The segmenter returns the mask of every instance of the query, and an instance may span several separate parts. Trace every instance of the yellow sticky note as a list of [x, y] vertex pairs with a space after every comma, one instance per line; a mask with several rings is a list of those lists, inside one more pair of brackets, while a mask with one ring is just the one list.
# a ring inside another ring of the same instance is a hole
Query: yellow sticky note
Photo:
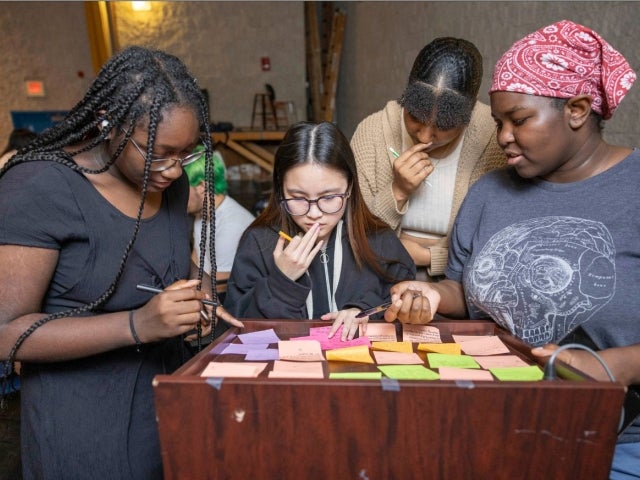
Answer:
[[413, 351], [412, 342], [372, 342], [371, 346], [373, 350], [389, 351], [394, 352], [399, 352], [412, 353]]
[[461, 349], [460, 344], [456, 343], [420, 343], [418, 346], [418, 350], [421, 351], [457, 355], [461, 355]]
[[373, 364], [374, 361], [369, 352], [369, 347], [365, 345], [328, 350], [325, 353], [327, 361], [342, 361], [346, 362], [369, 363]]

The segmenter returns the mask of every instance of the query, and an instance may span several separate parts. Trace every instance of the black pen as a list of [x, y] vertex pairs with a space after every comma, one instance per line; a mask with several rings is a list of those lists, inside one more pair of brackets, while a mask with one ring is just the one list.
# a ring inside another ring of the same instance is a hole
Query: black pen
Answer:
[[[384, 311], [392, 305], [392, 302], [388, 302], [378, 306], [365, 310], [356, 315], [355, 318], [361, 318], [375, 314]], [[410, 290], [406, 291], [412, 291], [414, 299], [421, 296], [421, 292]]]
[[[135, 287], [139, 290], [154, 293], [162, 293], [166, 290], [148, 285], [143, 284], [139, 284]], [[215, 307], [217, 307], [217, 303], [211, 300], [204, 299], [199, 301], [203, 303], [203, 304]]]
[[365, 310], [364, 310], [356, 315], [355, 318], [361, 318], [372, 315], [376, 313], [384, 311], [392, 305], [392, 302], [388, 302], [372, 308]]

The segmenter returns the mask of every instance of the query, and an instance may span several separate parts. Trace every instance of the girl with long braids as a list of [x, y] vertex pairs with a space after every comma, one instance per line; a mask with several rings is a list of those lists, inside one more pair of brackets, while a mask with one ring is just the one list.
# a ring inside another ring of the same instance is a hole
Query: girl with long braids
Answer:
[[389, 301], [389, 289], [395, 279], [414, 279], [415, 267], [407, 252], [390, 228], [368, 210], [360, 192], [354, 157], [348, 141], [336, 126], [329, 122], [316, 123], [300, 122], [289, 129], [274, 156], [273, 189], [267, 208], [247, 229], [240, 241], [228, 283], [225, 304], [229, 312], [239, 317], [262, 318], [321, 319], [333, 322], [330, 337], [343, 325], [341, 340], [352, 339], [362, 323], [365, 330], [369, 317], [357, 317], [361, 312]]
[[[208, 186], [212, 181], [211, 152], [207, 107], [195, 80], [180, 60], [166, 53], [132, 46], [111, 58], [103, 67], [86, 94], [61, 123], [53, 127], [17, 153], [0, 172], [0, 354], [10, 367], [14, 361], [21, 361], [22, 447], [24, 478], [96, 478], [143, 479], [163, 477], [153, 400], [152, 379], [158, 373], [170, 373], [187, 359], [186, 333], [195, 330], [198, 339], [209, 334], [216, 317], [200, 300], [215, 299], [215, 280], [210, 280], [190, 262], [189, 229], [187, 214], [188, 183], [181, 166], [195, 159], [190, 153], [202, 141], [208, 165]], [[205, 225], [213, 218], [212, 188], [208, 188], [204, 207]], [[165, 290], [155, 295], [136, 289], [139, 283]], [[215, 313], [227, 322], [242, 325], [220, 307]], [[212, 265], [215, 270], [214, 251], [210, 247]]]

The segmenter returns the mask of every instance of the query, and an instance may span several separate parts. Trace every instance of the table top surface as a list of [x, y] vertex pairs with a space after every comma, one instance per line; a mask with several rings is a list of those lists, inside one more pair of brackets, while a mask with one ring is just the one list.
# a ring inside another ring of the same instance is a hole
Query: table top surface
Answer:
[[[274, 329], [280, 340], [287, 340], [308, 335], [310, 328], [330, 326], [328, 322], [309, 320], [284, 320], [242, 319], [245, 329], [230, 328], [172, 375], [173, 381], [178, 378], [205, 381], [200, 375], [210, 362], [244, 362], [244, 354], [224, 354], [223, 352], [228, 345], [242, 343], [237, 335], [263, 330]], [[496, 335], [506, 345], [511, 355], [516, 355], [529, 365], [538, 365], [543, 369], [543, 362], [530, 354], [530, 347], [491, 321], [459, 320], [443, 320], [431, 322], [430, 325], [438, 328], [443, 343], [453, 342], [452, 335], [473, 335], [477, 336]], [[327, 361], [322, 361], [325, 379], [292, 379], [299, 381], [327, 383], [335, 380], [329, 380], [329, 374], [336, 372], [373, 372], [378, 371], [376, 363], [370, 364], [363, 363]], [[586, 375], [556, 360], [560, 383], [571, 384], [577, 380], [584, 386], [585, 381], [596, 388], [622, 388], [618, 383], [596, 382]], [[255, 382], [261, 381], [276, 382], [282, 379], [268, 378], [268, 373], [273, 367], [274, 361], [267, 361], [268, 367], [256, 378], [234, 378], [230, 381]], [[506, 387], [515, 383], [522, 385], [539, 385], [551, 382], [507, 382], [495, 380], [488, 383], [501, 387]], [[413, 352], [417, 353], [424, 362], [424, 366], [428, 366], [426, 352], [417, 350], [418, 343], [412, 343]], [[397, 341], [402, 340], [402, 325], [395, 322]], [[438, 381], [439, 384], [456, 384], [452, 381]], [[357, 382], [376, 382], [376, 380], [351, 380]], [[434, 382], [417, 381], [421, 384], [434, 384]], [[270, 348], [278, 348], [274, 343]], [[166, 382], [167, 376], [162, 376]], [[562, 381], [567, 379], [572, 381]]]

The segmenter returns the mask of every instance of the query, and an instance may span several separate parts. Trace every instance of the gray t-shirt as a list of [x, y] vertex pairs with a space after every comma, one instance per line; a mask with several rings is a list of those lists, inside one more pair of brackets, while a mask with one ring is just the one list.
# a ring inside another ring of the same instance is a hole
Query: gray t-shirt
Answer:
[[457, 217], [451, 239], [447, 277], [463, 283], [470, 318], [491, 318], [530, 345], [539, 345], [560, 341], [580, 325], [599, 349], [640, 343], [640, 240], [640, 194], [640, 152], [635, 150], [626, 159], [602, 173], [583, 181], [565, 184], [523, 179], [511, 168], [489, 173], [477, 182], [469, 192]]
[[[564, 184], [522, 179], [511, 167], [486, 174], [470, 190], [458, 214], [452, 234], [446, 276], [463, 284], [470, 318], [491, 318], [530, 345], [542, 345], [550, 342], [559, 343], [580, 326], [598, 349], [640, 344], [640, 213], [640, 151], [634, 150], [625, 160], [588, 180]], [[640, 418], [619, 437], [619, 443], [640, 441]]]

